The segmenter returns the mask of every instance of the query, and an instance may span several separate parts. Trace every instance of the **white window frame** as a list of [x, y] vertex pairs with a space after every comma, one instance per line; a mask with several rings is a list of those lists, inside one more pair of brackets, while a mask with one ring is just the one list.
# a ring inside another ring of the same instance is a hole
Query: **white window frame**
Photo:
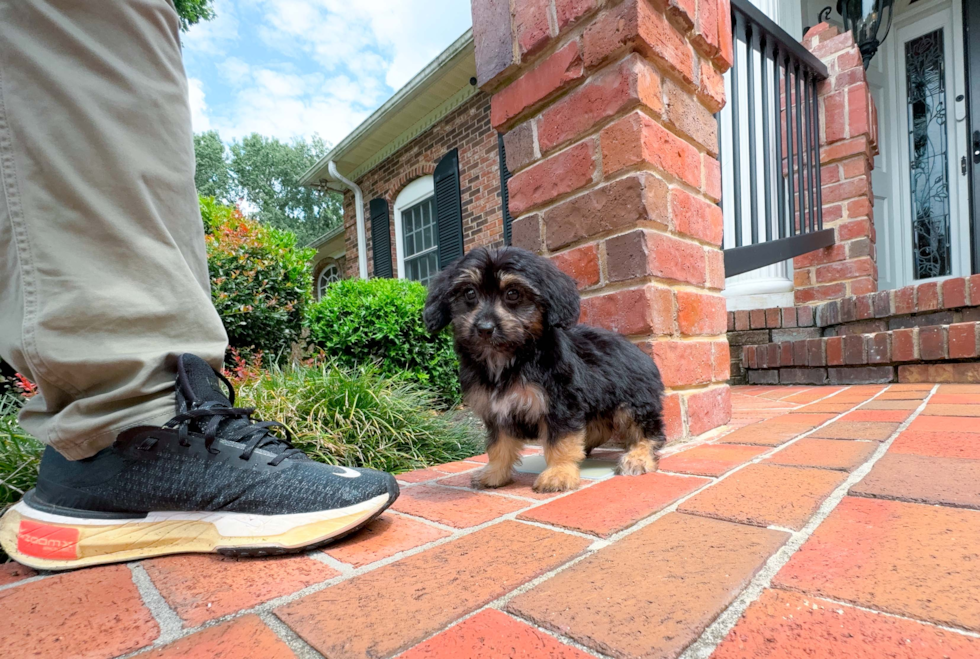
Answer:
[[[394, 205], [394, 212], [396, 247], [397, 278], [406, 279], [404, 239], [402, 211], [411, 207], [434, 196], [434, 179], [432, 175], [427, 175], [414, 180], [405, 186], [396, 198]], [[438, 245], [438, 234], [435, 239]]]
[[337, 278], [328, 283], [332, 283], [339, 281], [343, 278], [339, 263], [334, 260], [323, 266], [317, 276], [316, 285], [317, 300], [322, 299], [322, 294], [325, 287], [322, 283], [323, 278], [327, 271], [332, 268], [336, 269]]

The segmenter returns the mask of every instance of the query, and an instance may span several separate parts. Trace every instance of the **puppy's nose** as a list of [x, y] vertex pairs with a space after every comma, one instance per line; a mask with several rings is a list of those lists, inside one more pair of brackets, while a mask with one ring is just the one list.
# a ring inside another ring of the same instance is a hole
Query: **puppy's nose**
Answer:
[[495, 329], [495, 325], [489, 321], [480, 321], [476, 323], [476, 328], [482, 338], [487, 338], [491, 337]]

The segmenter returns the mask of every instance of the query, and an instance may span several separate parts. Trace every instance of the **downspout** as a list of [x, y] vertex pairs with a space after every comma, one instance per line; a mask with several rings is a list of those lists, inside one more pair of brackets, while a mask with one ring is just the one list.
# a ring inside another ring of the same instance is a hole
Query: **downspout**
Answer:
[[355, 210], [357, 234], [358, 252], [359, 274], [360, 278], [365, 280], [368, 279], [368, 271], [366, 245], [366, 227], [364, 218], [363, 201], [363, 195], [360, 187], [339, 173], [334, 161], [332, 160], [328, 162], [328, 171], [331, 177], [343, 184], [354, 193], [355, 201]]

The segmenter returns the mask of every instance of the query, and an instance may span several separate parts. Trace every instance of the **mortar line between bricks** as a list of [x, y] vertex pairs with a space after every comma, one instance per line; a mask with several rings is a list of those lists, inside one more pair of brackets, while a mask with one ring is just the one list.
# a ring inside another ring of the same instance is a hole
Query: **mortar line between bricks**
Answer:
[[[756, 463], [792, 444], [807, 435], [838, 420], [858, 407], [878, 397], [888, 389], [887, 386], [876, 394], [833, 417], [824, 423], [780, 446], [772, 447], [753, 459], [706, 483], [694, 491], [677, 500], [669, 506], [627, 528], [604, 539], [585, 536], [595, 540], [581, 555], [521, 585], [482, 607], [466, 615], [456, 619], [419, 642], [424, 642], [485, 609], [492, 608], [503, 610], [512, 599], [526, 592], [568, 569], [622, 538], [627, 536], [653, 523], [662, 517], [677, 510], [679, 506], [702, 491], [751, 464]], [[508, 611], [508, 614], [541, 631], [597, 657], [605, 657], [609, 656], [581, 644], [571, 637], [547, 628]], [[534, 523], [550, 530], [565, 530], [558, 527]], [[845, 387], [829, 396], [842, 392], [850, 387]], [[518, 520], [523, 523], [530, 523], [526, 520]]]
[[160, 647], [182, 636], [183, 622], [178, 615], [165, 600], [140, 562], [132, 562], [127, 564], [130, 569], [133, 581], [142, 601], [160, 628], [160, 634], [150, 647]]
[[804, 595], [812, 599], [818, 599], [842, 606], [852, 608], [886, 617], [899, 619], [924, 625], [945, 631], [980, 639], [980, 633], [970, 630], [954, 627], [933, 622], [914, 618], [886, 611], [882, 611], [864, 606], [856, 603], [820, 595], [813, 595], [799, 590], [787, 588], [782, 586], [772, 586], [772, 588], [782, 591], [796, 593]]
[[304, 640], [283, 622], [270, 612], [263, 612], [258, 615], [265, 625], [269, 627], [293, 652], [298, 659], [324, 659], [324, 656]]
[[[388, 511], [409, 518], [449, 531], [449, 535], [360, 567], [346, 570], [336, 577], [311, 585], [292, 593], [208, 621], [192, 628], [183, 628], [165, 642], [170, 643], [204, 629], [224, 623], [252, 613], [274, 615], [274, 609], [413, 555], [435, 548], [507, 520], [528, 524], [526, 520], [517, 520], [518, 516], [536, 507], [571, 495], [580, 490], [573, 490], [544, 501], [527, 500], [528, 506], [472, 527], [459, 529], [420, 517], [398, 511]], [[585, 536], [595, 541], [579, 557], [505, 594], [478, 610], [490, 607], [498, 608], [520, 593], [528, 590], [618, 540], [649, 525], [665, 515], [675, 511], [680, 505], [706, 488], [784, 448], [822, 427], [828, 425], [854, 409], [854, 407], [830, 419], [825, 423], [779, 447], [774, 447], [750, 461], [705, 484], [701, 487], [676, 501], [668, 507], [605, 539], [601, 539]], [[164, 645], [161, 626], [161, 637], [152, 644], [135, 652], [124, 655], [123, 659], [154, 650]], [[559, 527], [541, 525], [549, 530], [577, 537], [582, 535]], [[130, 567], [138, 567], [143, 573], [156, 595], [163, 599], [139, 563], [135, 563]], [[461, 618], [457, 618], [435, 633], [441, 633], [474, 613]], [[808, 404], [812, 404], [851, 388], [847, 386]], [[563, 641], [568, 637], [541, 629]], [[589, 649], [590, 654], [600, 657], [604, 656]], [[885, 391], [887, 388], [867, 400], [872, 400]], [[41, 577], [9, 585], [15, 586]], [[569, 638], [576, 647], [584, 647]], [[590, 480], [590, 486], [600, 482]]]
[[0, 585], [0, 592], [20, 586], [50, 578], [55, 576], [59, 573], [50, 571], [39, 571], [40, 573], [34, 576], [9, 583], [4, 585]]
[[[770, 557], [759, 571], [728, 607], [712, 621], [697, 640], [685, 649], [678, 659], [707, 659], [735, 626], [747, 608], [760, 597], [763, 591], [769, 587], [773, 578], [843, 500], [850, 488], [864, 478], [897, 438], [925, 408], [928, 402], [938, 389], [937, 384], [932, 387], [929, 394], [905, 421], [901, 423], [887, 440], [882, 442], [870, 458], [857, 468], [822, 502], [817, 511], [802, 529], [796, 532]], [[889, 389], [889, 386], [868, 400], [873, 400]]]
[[[274, 609], [330, 587], [341, 583], [388, 565], [397, 561], [445, 544], [508, 520], [524, 524], [524, 520], [518, 521], [517, 516], [533, 508], [541, 502], [535, 500], [533, 504], [475, 526], [462, 529], [451, 527], [419, 517], [396, 511], [388, 511], [411, 519], [430, 524], [451, 532], [448, 536], [431, 541], [425, 544], [402, 551], [385, 558], [357, 568], [349, 567], [340, 575], [311, 585], [299, 590], [205, 622], [193, 628], [181, 628], [178, 633], [165, 642], [170, 643], [208, 628], [222, 624], [250, 614], [275, 616]], [[138, 650], [116, 658], [127, 659], [159, 648], [164, 644], [159, 638], [154, 643]], [[139, 563], [133, 563], [130, 567], [138, 567], [150, 583], [150, 588], [162, 599], [149, 577]], [[560, 528], [547, 527], [549, 531], [575, 536], [579, 535]], [[554, 497], [547, 501], [553, 501], [570, 495], [579, 490], [573, 490]], [[440, 632], [457, 623], [458, 618], [451, 623], [438, 631]], [[16, 585], [29, 580], [24, 580], [10, 585]], [[301, 555], [308, 556], [314, 552], [309, 552]]]

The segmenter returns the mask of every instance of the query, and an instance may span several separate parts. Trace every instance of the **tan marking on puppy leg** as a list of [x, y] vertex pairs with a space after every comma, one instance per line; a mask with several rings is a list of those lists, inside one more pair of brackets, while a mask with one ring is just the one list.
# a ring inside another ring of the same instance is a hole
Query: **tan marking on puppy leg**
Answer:
[[623, 439], [627, 452], [621, 457], [618, 469], [618, 473], [622, 475], [638, 475], [658, 471], [658, 458], [655, 451], [662, 445], [662, 440], [647, 438], [643, 435], [643, 430], [634, 420], [631, 414], [623, 408], [616, 412], [614, 419], [616, 430]]
[[579, 464], [585, 457], [584, 445], [585, 439], [585, 429], [568, 434], [562, 437], [555, 442], [544, 441], [544, 454], [548, 467], [536, 478], [533, 488], [536, 492], [560, 492], [577, 488], [580, 481]]
[[621, 457], [618, 469], [619, 474], [628, 476], [637, 475], [654, 472], [658, 470], [658, 457], [655, 452], [656, 450], [656, 440], [644, 439], [634, 444], [632, 448]]
[[499, 432], [496, 440], [488, 445], [488, 465], [474, 474], [472, 481], [473, 487], [484, 488], [497, 488], [512, 482], [512, 467], [520, 458], [523, 442], [505, 433]]
[[598, 418], [590, 420], [586, 426], [585, 449], [585, 454], [587, 457], [591, 454], [592, 450], [608, 442], [613, 433], [613, 428], [611, 422], [608, 418]]

